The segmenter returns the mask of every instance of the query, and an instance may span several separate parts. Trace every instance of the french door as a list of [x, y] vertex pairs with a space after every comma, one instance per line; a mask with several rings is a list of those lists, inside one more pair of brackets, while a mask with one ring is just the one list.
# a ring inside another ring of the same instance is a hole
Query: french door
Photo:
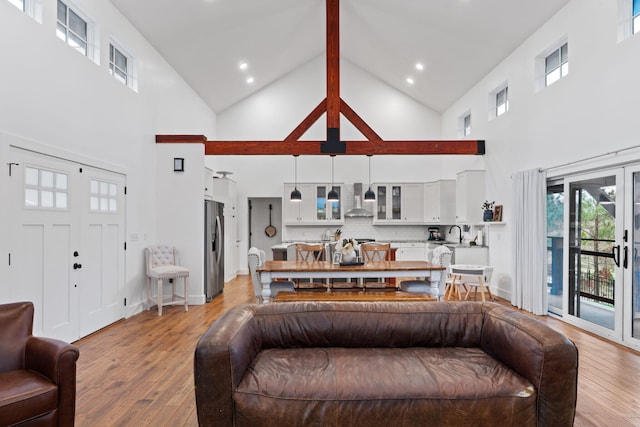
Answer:
[[[557, 217], [558, 206], [563, 212], [563, 231], [561, 236], [553, 226], [554, 235], [549, 237], [549, 259], [553, 267], [548, 277], [550, 294], [562, 295], [561, 309], [558, 298], [549, 298], [549, 311], [560, 315], [568, 322], [597, 334], [635, 348], [640, 348], [640, 165], [627, 167], [622, 167], [566, 177], [560, 186], [557, 180], [549, 184], [547, 202], [548, 224], [558, 224]], [[563, 266], [561, 279], [556, 273], [560, 258]]]
[[13, 163], [7, 208], [7, 219], [10, 223], [9, 266], [10, 286], [4, 286], [0, 299], [4, 301], [26, 300], [35, 303], [34, 333], [72, 342], [122, 318], [124, 314], [125, 277], [124, 226], [124, 175], [98, 168], [12, 146], [10, 154]]

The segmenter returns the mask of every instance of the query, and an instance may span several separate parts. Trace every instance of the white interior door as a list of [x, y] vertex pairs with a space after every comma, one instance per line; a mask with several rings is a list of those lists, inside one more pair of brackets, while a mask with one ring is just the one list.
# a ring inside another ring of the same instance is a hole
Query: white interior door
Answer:
[[[10, 200], [7, 217], [10, 222], [10, 264], [9, 268], [12, 286], [7, 286], [2, 298], [6, 301], [28, 300], [35, 304], [34, 333], [71, 342], [123, 317], [124, 267], [124, 199], [122, 194], [125, 178], [121, 175], [91, 168], [74, 162], [18, 148], [11, 147], [11, 161], [17, 163], [10, 178]], [[112, 198], [109, 193], [113, 187], [107, 185], [107, 195], [97, 194], [100, 206], [103, 198], [107, 198], [107, 207], [113, 198], [117, 211], [92, 211], [91, 179], [115, 185], [121, 192]]]

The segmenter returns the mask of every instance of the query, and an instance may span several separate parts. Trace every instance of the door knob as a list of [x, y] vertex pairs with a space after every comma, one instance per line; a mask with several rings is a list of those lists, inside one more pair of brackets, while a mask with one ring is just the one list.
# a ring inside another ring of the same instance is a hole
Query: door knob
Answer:
[[82, 265], [78, 263], [74, 263], [73, 265], [73, 269], [75, 270], [77, 269], [81, 269], [82, 267]]

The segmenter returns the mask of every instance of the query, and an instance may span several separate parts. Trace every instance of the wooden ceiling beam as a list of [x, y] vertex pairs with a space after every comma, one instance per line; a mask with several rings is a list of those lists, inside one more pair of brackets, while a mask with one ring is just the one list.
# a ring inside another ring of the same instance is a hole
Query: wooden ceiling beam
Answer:
[[[204, 135], [156, 135], [156, 143], [205, 143], [205, 155], [485, 155], [485, 140], [458, 140], [424, 141], [413, 140], [385, 141], [340, 97], [340, 73], [339, 0], [326, 0], [326, 71], [327, 95], [301, 123], [282, 141], [208, 141]], [[327, 139], [323, 141], [300, 141], [301, 136], [326, 112]], [[346, 117], [367, 140], [363, 141], [340, 141], [340, 113]]]
[[[484, 155], [484, 140], [454, 140], [432, 141], [415, 141], [411, 140], [395, 141], [346, 141], [347, 151], [336, 155]], [[320, 150], [324, 141], [207, 141], [205, 145], [205, 155], [328, 155]]]

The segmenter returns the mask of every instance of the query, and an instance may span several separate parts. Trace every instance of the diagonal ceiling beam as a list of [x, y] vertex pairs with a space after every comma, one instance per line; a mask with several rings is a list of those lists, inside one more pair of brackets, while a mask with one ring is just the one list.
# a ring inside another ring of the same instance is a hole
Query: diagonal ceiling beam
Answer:
[[[205, 144], [205, 155], [320, 155], [335, 154], [358, 155], [485, 155], [485, 140], [453, 140], [435, 141], [405, 140], [395, 141], [383, 140], [340, 96], [340, 39], [339, 0], [326, 0], [326, 43], [327, 95], [283, 141], [208, 141], [204, 135], [156, 135], [156, 143], [186, 143], [201, 142]], [[303, 134], [326, 112], [327, 141], [299, 141]], [[350, 121], [367, 140], [363, 141], [340, 141], [340, 114]]]

